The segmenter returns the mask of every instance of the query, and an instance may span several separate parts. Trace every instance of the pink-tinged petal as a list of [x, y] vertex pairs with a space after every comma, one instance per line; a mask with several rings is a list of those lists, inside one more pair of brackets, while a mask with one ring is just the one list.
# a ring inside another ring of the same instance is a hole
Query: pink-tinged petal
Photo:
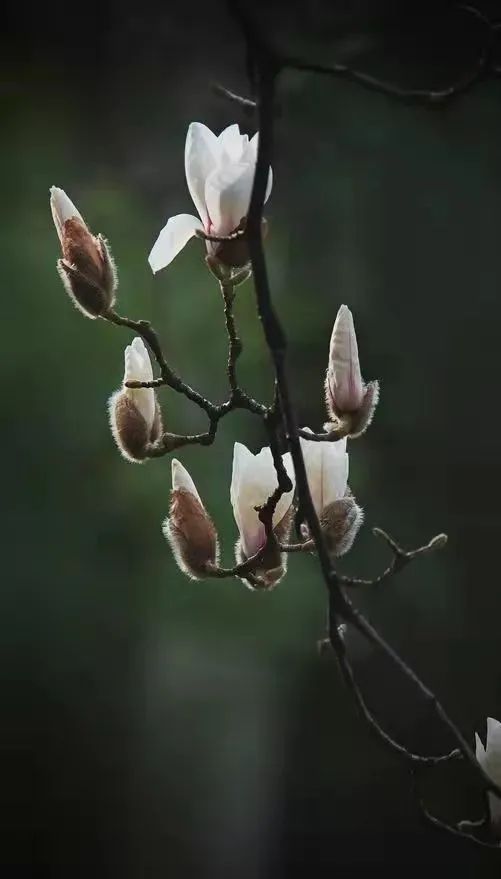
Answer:
[[186, 214], [182, 214], [170, 218], [167, 223], [161, 231], [153, 247], [148, 258], [151, 269], [155, 273], [169, 265], [170, 263], [195, 233], [197, 229], [203, 230], [202, 223], [196, 217]]
[[[266, 535], [264, 526], [259, 517], [256, 507], [263, 506], [277, 487], [277, 477], [271, 452], [268, 447], [262, 449], [257, 455], [253, 455], [243, 444], [235, 443], [230, 497], [236, 523], [240, 533], [241, 547], [247, 558], [258, 552], [265, 543]], [[293, 495], [293, 489], [280, 498], [273, 517], [273, 526], [277, 527], [291, 506]], [[294, 473], [290, 453], [283, 456], [284, 465], [294, 485]]]
[[215, 235], [227, 235], [233, 232], [239, 225], [241, 220], [247, 216], [253, 180], [254, 169], [250, 164], [223, 165], [212, 172], [207, 180], [205, 193], [207, 208]]
[[358, 410], [361, 406], [364, 394], [364, 388], [360, 368], [357, 342], [352, 314], [348, 306], [342, 305], [339, 309], [331, 336], [328, 372], [328, 384], [334, 410], [340, 412], [353, 412]]
[[188, 129], [185, 147], [185, 170], [188, 189], [205, 228], [208, 229], [208, 214], [205, 199], [205, 189], [207, 178], [220, 161], [222, 150], [217, 137], [209, 128], [201, 123], [193, 122]]

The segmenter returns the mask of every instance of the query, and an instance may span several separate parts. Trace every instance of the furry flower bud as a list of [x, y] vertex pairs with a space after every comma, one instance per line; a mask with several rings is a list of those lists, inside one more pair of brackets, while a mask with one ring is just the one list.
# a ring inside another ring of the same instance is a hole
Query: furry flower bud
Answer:
[[[347, 484], [349, 468], [349, 458], [346, 449], [346, 438], [333, 442], [316, 442], [301, 438], [301, 444], [311, 498], [321, 525], [329, 551], [336, 556], [344, 555], [351, 547], [363, 520], [363, 511], [356, 503]], [[302, 526], [305, 538], [309, 537], [306, 526]]]
[[325, 383], [326, 403], [329, 416], [333, 422], [344, 422], [347, 426], [346, 434], [352, 437], [358, 436], [366, 430], [372, 419], [379, 397], [379, 386], [377, 381], [365, 384], [362, 379], [360, 367], [357, 342], [352, 314], [347, 305], [341, 305], [334, 324], [330, 342], [329, 360]]
[[55, 226], [60, 240], [63, 258], [58, 260], [58, 271], [68, 294], [78, 309], [86, 316], [94, 319], [114, 304], [117, 282], [115, 267], [107, 243], [101, 235], [93, 236], [78, 210], [63, 190], [53, 186], [50, 191], [50, 205]]
[[109, 401], [109, 414], [111, 430], [116, 443], [123, 456], [132, 463], [144, 460], [147, 455], [148, 447], [158, 439], [162, 431], [162, 423], [161, 414], [155, 392], [152, 388], [127, 388], [125, 382], [132, 381], [150, 382], [153, 378], [152, 366], [146, 346], [140, 337], [136, 337], [130, 345], [126, 347], [124, 355], [125, 367], [124, 372], [123, 387], [112, 395]]
[[210, 569], [218, 565], [219, 549], [217, 533], [214, 525], [203, 504], [193, 481], [187, 470], [177, 459], [172, 459], [172, 487], [169, 517], [163, 523], [163, 532], [171, 547], [177, 563], [181, 570], [193, 579], [202, 579]]
[[[268, 588], [277, 584], [286, 572], [287, 555], [280, 551], [280, 543], [287, 541], [292, 523], [292, 504], [294, 489], [282, 495], [275, 508], [272, 519], [273, 533], [267, 540], [265, 525], [259, 518], [258, 508], [264, 506], [277, 487], [277, 476], [271, 451], [268, 447], [264, 448], [255, 456], [242, 444], [235, 442], [230, 497], [236, 522], [240, 535], [236, 548], [236, 559], [239, 564], [264, 550], [261, 560], [250, 576], [245, 579], [249, 584]], [[294, 473], [291, 457], [288, 452], [282, 459], [288, 474], [294, 484]]]
[[[501, 785], [501, 723], [490, 716], [487, 720], [487, 737], [485, 749], [478, 734], [475, 734], [476, 746], [476, 759], [495, 784]], [[493, 793], [489, 791], [488, 795], [491, 829], [497, 838], [501, 840], [501, 799]]]

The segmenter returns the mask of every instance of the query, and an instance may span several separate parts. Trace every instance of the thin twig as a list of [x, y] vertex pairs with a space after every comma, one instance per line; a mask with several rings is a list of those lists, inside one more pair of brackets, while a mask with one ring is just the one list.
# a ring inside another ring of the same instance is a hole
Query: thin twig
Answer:
[[340, 575], [340, 580], [343, 586], [348, 587], [376, 586], [386, 581], [399, 572], [418, 556], [442, 548], [448, 540], [446, 534], [440, 534], [433, 537], [428, 543], [410, 551], [403, 550], [386, 532], [379, 528], [373, 528], [373, 533], [384, 538], [392, 550], [393, 558], [391, 562], [381, 574], [373, 578], [362, 578]]
[[236, 373], [236, 362], [242, 351], [242, 343], [237, 333], [233, 311], [233, 306], [235, 298], [235, 290], [233, 285], [227, 285], [220, 281], [220, 287], [223, 298], [226, 329], [229, 341], [229, 345], [227, 365], [227, 371], [229, 383], [233, 398], [237, 395], [239, 391]]
[[480, 847], [486, 848], [495, 849], [499, 852], [501, 844], [500, 842], [493, 842], [481, 838], [473, 832], [463, 829], [467, 826], [480, 831], [487, 829], [489, 825], [487, 813], [479, 822], [471, 822], [463, 821], [458, 824], [451, 824], [432, 814], [426, 806], [419, 790], [418, 777], [424, 767], [415, 765], [411, 768], [412, 785], [415, 797], [423, 819], [429, 824], [435, 828], [457, 838], [463, 839]]
[[212, 88], [215, 93], [225, 98], [234, 103], [238, 104], [243, 110], [246, 115], [253, 116], [256, 110], [256, 102], [248, 98], [242, 96], [234, 92], [218, 83], [213, 83]]

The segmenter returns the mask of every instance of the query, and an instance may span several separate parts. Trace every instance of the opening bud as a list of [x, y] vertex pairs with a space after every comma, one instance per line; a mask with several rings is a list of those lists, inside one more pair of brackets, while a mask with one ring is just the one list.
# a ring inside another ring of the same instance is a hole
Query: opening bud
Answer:
[[[356, 503], [348, 486], [349, 458], [346, 448], [346, 437], [334, 442], [317, 442], [301, 438], [301, 444], [311, 498], [324, 533], [328, 548], [332, 555], [339, 556], [349, 551], [363, 520], [363, 511]], [[300, 530], [305, 541], [310, 538], [308, 527], [304, 523]], [[308, 433], [310, 428], [304, 428]]]
[[53, 186], [50, 191], [50, 203], [52, 215], [61, 246], [63, 256], [57, 263], [59, 273], [68, 294], [78, 309], [86, 316], [93, 320], [114, 304], [117, 284], [116, 269], [108, 246], [102, 235], [93, 236], [78, 210], [63, 190]]
[[[360, 367], [357, 342], [352, 314], [347, 305], [341, 305], [335, 321], [330, 341], [329, 360], [325, 382], [326, 404], [330, 420], [337, 425], [344, 425], [346, 435], [353, 438], [362, 434], [371, 423], [379, 397], [379, 383], [375, 381], [365, 384], [362, 379]], [[333, 425], [328, 423], [325, 427], [327, 431]]]
[[261, 552], [262, 554], [251, 575], [241, 578], [253, 588], [270, 588], [278, 584], [286, 572], [287, 559], [286, 554], [280, 551], [280, 544], [287, 541], [290, 531], [293, 517], [292, 504], [294, 489], [294, 472], [290, 453], [283, 455], [282, 460], [293, 486], [291, 490], [282, 494], [275, 507], [271, 521], [272, 533], [267, 539], [265, 524], [260, 520], [258, 510], [265, 505], [277, 488], [278, 481], [272, 454], [269, 447], [265, 447], [256, 456], [243, 445], [235, 442], [230, 496], [236, 523], [240, 536], [236, 546], [236, 560], [239, 565]]
[[[240, 577], [251, 589], [270, 589], [278, 585], [287, 572], [288, 554], [280, 551], [280, 544], [287, 543], [289, 538], [293, 519], [293, 512], [291, 508], [274, 528], [266, 543], [260, 559], [249, 575]], [[242, 537], [237, 541], [235, 552], [237, 563], [241, 564], [247, 561], [249, 557], [245, 554], [242, 544]]]
[[219, 557], [219, 547], [216, 529], [202, 502], [191, 476], [186, 469], [177, 459], [172, 459], [172, 486], [169, 517], [163, 523], [163, 532], [170, 545], [177, 563], [181, 570], [193, 579], [203, 579], [211, 569], [218, 565]]
[[141, 337], [136, 337], [130, 345], [126, 347], [124, 354], [125, 368], [122, 388], [113, 394], [109, 401], [109, 415], [111, 431], [118, 447], [125, 459], [131, 462], [142, 462], [148, 455], [149, 448], [159, 439], [162, 432], [162, 423], [161, 412], [155, 392], [152, 388], [127, 388], [124, 383], [131, 381], [152, 382], [153, 374], [150, 358], [146, 347]]

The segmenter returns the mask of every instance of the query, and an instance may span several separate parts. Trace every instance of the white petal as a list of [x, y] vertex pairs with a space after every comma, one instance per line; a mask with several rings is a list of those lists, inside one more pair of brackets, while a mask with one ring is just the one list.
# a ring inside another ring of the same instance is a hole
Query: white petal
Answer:
[[[250, 140], [247, 148], [243, 155], [243, 159], [255, 164], [257, 160], [257, 153], [259, 137], [258, 131]], [[272, 169], [270, 166], [264, 202], [267, 202], [271, 193], [273, 181], [273, 176]]]
[[329, 504], [345, 495], [347, 485], [349, 465], [349, 459], [346, 449], [346, 437], [336, 442], [316, 442], [301, 438], [301, 444], [311, 496], [317, 515], [321, 515], [323, 511]]
[[330, 342], [329, 365], [328, 369], [330, 390], [336, 407], [341, 411], [356, 411], [362, 403], [364, 392], [364, 388], [361, 375], [357, 342], [352, 313], [346, 305], [340, 305], [334, 325]]
[[219, 162], [221, 155], [221, 145], [216, 136], [209, 128], [201, 123], [193, 122], [188, 129], [185, 147], [185, 170], [188, 188], [191, 196], [205, 228], [208, 229], [208, 214], [205, 199], [205, 188], [207, 178]]
[[73, 203], [66, 194], [65, 191], [57, 187], [53, 186], [50, 190], [50, 204], [52, 215], [57, 232], [62, 243], [62, 229], [66, 220], [73, 218], [77, 218], [85, 225], [83, 218]]
[[486, 749], [488, 753], [492, 749], [501, 752], [501, 723], [497, 720], [491, 717], [487, 717], [487, 736]]
[[238, 163], [242, 160], [244, 152], [247, 146], [248, 138], [246, 135], [241, 135], [238, 124], [232, 124], [222, 131], [218, 138], [221, 149], [223, 151], [222, 162], [227, 161], [234, 163]]
[[205, 195], [208, 212], [215, 234], [228, 235], [236, 229], [243, 218], [247, 216], [253, 180], [254, 168], [248, 164], [237, 164], [233, 165], [225, 165], [215, 169], [207, 179]]
[[499, 784], [501, 783], [501, 723], [490, 716], [487, 720], [487, 731], [486, 754], [485, 769], [494, 781]]
[[484, 766], [485, 762], [486, 754], [485, 749], [479, 735], [475, 732], [475, 746], [476, 744], [475, 750], [476, 758], [480, 765]]
[[138, 336], [133, 339], [131, 345], [127, 346], [125, 350], [125, 370], [124, 381], [151, 381], [153, 378], [153, 372], [150, 358], [148, 350], [142, 338]]
[[186, 214], [181, 214], [170, 218], [167, 223], [161, 231], [153, 247], [148, 258], [151, 269], [155, 273], [169, 265], [170, 263], [195, 233], [196, 229], [203, 229], [202, 223], [196, 217]]
[[[147, 382], [153, 380], [153, 372], [148, 351], [141, 337], [135, 337], [131, 345], [127, 346], [124, 353], [125, 368], [124, 373], [124, 381], [136, 381]], [[125, 391], [127, 395], [142, 415], [145, 420], [149, 430], [153, 427], [156, 409], [156, 402], [154, 390], [150, 388], [126, 388]]]
[[[277, 477], [270, 449], [265, 447], [259, 454], [254, 456], [243, 444], [235, 443], [234, 451], [232, 481], [230, 495], [235, 518], [240, 534], [244, 553], [248, 557], [254, 554], [262, 547], [265, 537], [265, 530], [254, 507], [264, 505], [277, 486]], [[280, 522], [292, 503], [292, 491], [281, 497], [272, 521], [274, 525]], [[292, 465], [289, 458], [284, 455], [284, 463], [289, 473], [292, 474]]]
[[189, 473], [179, 460], [173, 459], [171, 464], [172, 478], [172, 490], [184, 489], [196, 497], [198, 501], [202, 504], [201, 499], [192, 478]]

